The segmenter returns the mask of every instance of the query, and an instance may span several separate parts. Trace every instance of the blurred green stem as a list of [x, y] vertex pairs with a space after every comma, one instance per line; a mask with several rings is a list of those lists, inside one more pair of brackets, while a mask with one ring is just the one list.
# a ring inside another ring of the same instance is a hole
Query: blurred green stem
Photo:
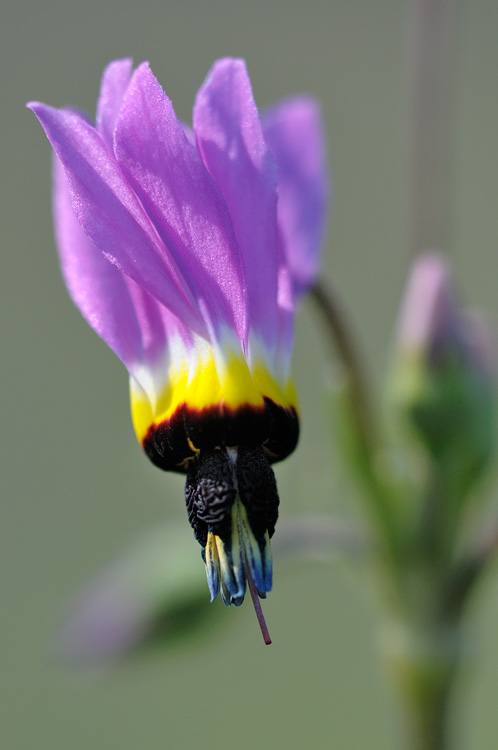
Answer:
[[381, 644], [397, 688], [405, 721], [405, 750], [449, 750], [449, 734], [448, 709], [462, 650], [462, 619], [469, 589], [462, 580], [463, 569], [455, 563], [456, 533], [449, 510], [456, 503], [456, 488], [448, 481], [443, 464], [433, 461], [423, 481], [426, 486], [426, 493], [422, 500], [422, 517], [412, 526], [411, 535], [407, 536], [404, 556], [399, 561], [399, 567], [395, 579], [387, 577], [383, 590], [385, 609], [391, 613]]
[[[435, 482], [432, 476], [421, 528], [413, 540], [416, 558], [406, 560], [407, 591], [399, 591], [400, 599], [405, 598], [406, 627], [400, 640], [402, 645], [394, 662], [394, 673], [406, 719], [406, 750], [448, 750], [448, 705], [460, 656], [460, 625], [463, 609], [463, 600], [456, 605], [448, 591], [454, 586], [453, 595], [459, 591], [458, 576], [451, 583], [451, 557], [455, 535], [454, 528], [448, 529], [447, 509], [456, 499], [448, 497], [446, 482]], [[458, 0], [413, 0], [411, 7], [411, 35], [409, 52], [410, 94], [409, 130], [412, 185], [411, 249], [414, 254], [432, 247], [448, 250], [450, 246], [450, 212], [452, 105], [452, 85], [455, 68], [456, 17], [458, 9]], [[434, 475], [440, 476], [436, 465]]]
[[[312, 298], [325, 322], [328, 342], [342, 366], [344, 377], [340, 414], [352, 475], [362, 481], [366, 507], [376, 526], [378, 545], [372, 555], [381, 590], [382, 652], [393, 676], [405, 717], [404, 750], [449, 750], [448, 707], [461, 656], [461, 622], [478, 559], [465, 565], [455, 562], [460, 502], [458, 488], [441, 457], [435, 456], [424, 483], [425, 495], [421, 497], [420, 514], [412, 513], [413, 487], [398, 485], [380, 461], [382, 442], [367, 393], [363, 366], [335, 290], [331, 292], [319, 281], [312, 290]], [[449, 249], [450, 203], [450, 144], [456, 10], [458, 0], [412, 0], [410, 69], [410, 167], [412, 194], [411, 250], [416, 253], [428, 248]]]
[[397, 623], [397, 632], [391, 624], [391, 630], [383, 634], [386, 641], [384, 653], [401, 703], [404, 737], [403, 750], [449, 750], [448, 709], [456, 671], [459, 660], [458, 631], [450, 629], [446, 630], [438, 623], [432, 628], [428, 622], [422, 629], [414, 630], [413, 622], [406, 626]]
[[311, 290], [311, 296], [323, 319], [332, 356], [338, 358], [342, 367], [344, 380], [342, 412], [340, 418], [349, 431], [350, 462], [353, 466], [353, 474], [362, 481], [365, 501], [368, 505], [369, 516], [374, 520], [379, 532], [379, 542], [383, 551], [388, 557], [395, 558], [398, 536], [395, 509], [390, 492], [380, 479], [377, 470], [378, 436], [364, 376], [364, 367], [354, 342], [352, 332], [338, 300], [338, 294], [322, 281], [318, 281]]
[[352, 417], [354, 421], [357, 435], [364, 453], [369, 455], [372, 451], [374, 441], [373, 430], [373, 421], [369, 406], [366, 385], [364, 381], [361, 361], [353, 341], [353, 337], [337, 299], [337, 293], [326, 286], [323, 281], [318, 281], [311, 290], [311, 295], [323, 318], [329, 334], [328, 340], [330, 344], [333, 356], [338, 354], [347, 379], [350, 395]]
[[462, 655], [462, 616], [464, 611], [463, 600], [456, 602], [459, 597], [458, 589], [452, 593], [451, 562], [425, 551], [423, 545], [413, 551], [413, 556], [408, 555], [405, 564], [401, 570], [397, 589], [390, 596], [388, 587], [384, 590], [383, 609], [389, 613], [381, 631], [381, 651], [385, 659], [397, 691], [404, 720], [404, 750], [446, 750], [450, 749], [448, 710]]
[[447, 514], [458, 500], [457, 486], [448, 477], [443, 458], [428, 456], [429, 465], [422, 484], [425, 488], [420, 499], [420, 515], [406, 513], [413, 500], [407, 487], [394, 485], [379, 464], [382, 442], [370, 407], [362, 364], [336, 295], [319, 283], [312, 289], [312, 297], [326, 324], [327, 339], [344, 372], [344, 382], [341, 419], [349, 426], [352, 459], [348, 463], [354, 478], [361, 477], [367, 509], [376, 524], [377, 534], [371, 557], [380, 587], [382, 632], [381, 649], [397, 689], [405, 719], [404, 750], [449, 750], [448, 727], [448, 707], [461, 656], [461, 623], [473, 576], [473, 565], [455, 561], [456, 520]]

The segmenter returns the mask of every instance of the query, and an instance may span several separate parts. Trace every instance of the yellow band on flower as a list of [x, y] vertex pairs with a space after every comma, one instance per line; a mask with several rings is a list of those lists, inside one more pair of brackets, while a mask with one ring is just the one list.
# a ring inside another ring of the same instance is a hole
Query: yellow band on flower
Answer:
[[[184, 357], [169, 367], [168, 381], [153, 400], [133, 379], [131, 387], [131, 411], [137, 438], [153, 461], [164, 468], [183, 471], [189, 458], [208, 441], [214, 447], [221, 444], [236, 445], [245, 441], [248, 445], [268, 443], [268, 454], [271, 460], [280, 460], [292, 450], [297, 440], [297, 408], [294, 387], [290, 380], [282, 387], [261, 360], [251, 372], [243, 356], [231, 350], [225, 352], [222, 361], [212, 348], [204, 347], [188, 359]], [[290, 449], [280, 450], [274, 439], [276, 421], [281, 423], [277, 430], [284, 431], [283, 442], [293, 443]]]

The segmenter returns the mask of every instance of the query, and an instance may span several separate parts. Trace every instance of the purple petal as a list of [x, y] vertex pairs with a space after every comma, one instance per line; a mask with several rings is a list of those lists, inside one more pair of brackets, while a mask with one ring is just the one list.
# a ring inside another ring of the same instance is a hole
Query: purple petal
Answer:
[[290, 366], [294, 342], [295, 286], [294, 280], [286, 263], [282, 261], [284, 254], [281, 247], [283, 238], [279, 237], [279, 255], [280, 265], [278, 279], [279, 332], [278, 340], [279, 344], [278, 348], [275, 353], [274, 364], [275, 373], [279, 376], [281, 382], [286, 382], [290, 374]]
[[457, 337], [456, 333], [461, 326], [460, 313], [456, 299], [450, 265], [444, 256], [435, 252], [427, 252], [417, 257], [411, 271], [405, 293], [398, 326], [398, 347], [415, 353], [428, 352], [437, 347], [438, 342], [454, 341]]
[[296, 294], [300, 294], [314, 282], [318, 272], [321, 245], [324, 232], [328, 193], [328, 179], [325, 141], [319, 106], [312, 98], [298, 97], [286, 101], [271, 109], [263, 116], [263, 128], [265, 139], [277, 163], [279, 187], [278, 220], [286, 259], [293, 277]]
[[124, 59], [111, 62], [105, 69], [102, 77], [100, 93], [97, 106], [96, 125], [96, 129], [101, 135], [107, 146], [112, 150], [114, 128], [130, 79], [132, 67], [132, 59]]
[[59, 160], [54, 157], [54, 215], [56, 234], [63, 276], [71, 297], [87, 321], [123, 362], [129, 371], [139, 379], [143, 364], [151, 371], [156, 364], [164, 359], [170, 335], [182, 333], [181, 325], [171, 312], [103, 256], [86, 235], [80, 225], [72, 207], [65, 175]]
[[[153, 371], [159, 362], [161, 371], [164, 365], [165, 355], [172, 339], [179, 338], [183, 340], [186, 345], [190, 345], [192, 337], [191, 331], [167, 308], [162, 305], [144, 289], [127, 277], [127, 284], [133, 303], [140, 329], [145, 361], [149, 370]], [[158, 374], [163, 378], [168, 375], [165, 371]]]
[[271, 347], [277, 336], [277, 197], [275, 164], [264, 140], [258, 113], [244, 61], [235, 59], [222, 59], [215, 63], [197, 96], [194, 111], [194, 129], [199, 151], [205, 164], [220, 186], [228, 206], [245, 266], [251, 323]]
[[207, 332], [203, 321], [191, 301], [190, 290], [180, 277], [140, 202], [123, 175], [121, 169], [97, 132], [76, 113], [64, 110], [57, 110], [39, 103], [30, 103], [30, 107], [38, 117], [57, 155], [61, 161], [68, 181], [72, 205], [81, 226], [99, 250], [120, 269], [151, 294], [194, 330], [206, 337]]
[[182, 125], [176, 117], [170, 101], [151, 72], [147, 64], [142, 64], [133, 75], [115, 128], [115, 150], [116, 156], [157, 229], [182, 276], [188, 280], [200, 307], [205, 309], [212, 322], [224, 322], [236, 330], [240, 340], [244, 340], [246, 333], [245, 307], [240, 257], [228, 211], [218, 188], [186, 136]]
[[86, 320], [118, 356], [129, 370], [143, 358], [142, 338], [134, 307], [124, 275], [99, 252], [84, 232], [74, 212], [70, 199], [66, 178], [59, 160], [54, 157], [54, 221], [62, 271], [66, 285], [73, 300]]
[[189, 142], [194, 148], [196, 147], [195, 136], [193, 130], [189, 125], [184, 122], [181, 122], [182, 126], [185, 136]]

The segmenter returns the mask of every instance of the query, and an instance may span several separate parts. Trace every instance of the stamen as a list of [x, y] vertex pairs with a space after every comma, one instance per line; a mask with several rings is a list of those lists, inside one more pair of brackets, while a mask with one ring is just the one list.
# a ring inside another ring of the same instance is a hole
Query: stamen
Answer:
[[247, 555], [246, 550], [244, 545], [245, 570], [252, 601], [264, 641], [265, 645], [270, 645], [272, 642], [264, 616], [261, 605], [260, 600], [252, 575], [251, 569]]
[[220, 565], [215, 538], [213, 534], [209, 532], [204, 553], [204, 559], [206, 568], [207, 580], [211, 598], [210, 599], [211, 603], [215, 600], [218, 595], [220, 588]]

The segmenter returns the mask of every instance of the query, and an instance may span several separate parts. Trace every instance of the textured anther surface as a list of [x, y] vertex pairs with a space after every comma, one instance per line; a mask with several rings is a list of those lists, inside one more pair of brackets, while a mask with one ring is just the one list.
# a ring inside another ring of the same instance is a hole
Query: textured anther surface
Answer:
[[205, 544], [208, 529], [212, 530], [218, 535], [224, 537], [230, 533], [231, 525], [231, 510], [237, 495], [237, 490], [234, 474], [226, 450], [201, 451], [188, 469], [185, 495], [189, 521], [193, 527], [196, 538], [201, 544]]
[[270, 538], [273, 534], [278, 516], [279, 497], [274, 473], [262, 447], [252, 448], [239, 447], [236, 466], [236, 474], [239, 494], [242, 502], [245, 507], [252, 530], [258, 540], [268, 531]]
[[205, 546], [208, 529], [227, 541], [231, 531], [231, 511], [238, 495], [246, 510], [251, 529], [261, 543], [267, 530], [270, 537], [273, 535], [278, 515], [279, 498], [274, 474], [264, 450], [260, 447], [254, 448], [238, 447], [234, 466], [225, 449], [218, 449], [211, 451], [201, 451], [188, 469], [185, 491], [185, 497], [189, 521], [200, 544]]

